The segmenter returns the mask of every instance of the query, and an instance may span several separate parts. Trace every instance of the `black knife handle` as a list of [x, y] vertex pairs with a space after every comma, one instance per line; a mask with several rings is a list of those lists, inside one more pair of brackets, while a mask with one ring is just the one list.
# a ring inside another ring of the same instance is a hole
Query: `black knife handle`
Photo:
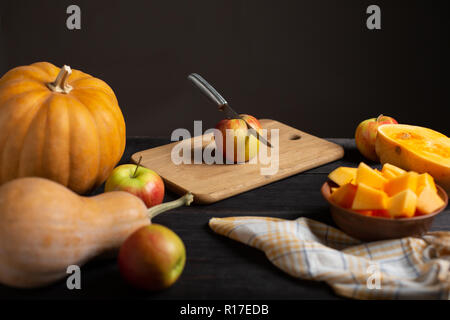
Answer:
[[216, 91], [214, 87], [207, 82], [204, 78], [199, 75], [195, 73], [193, 73], [188, 76], [188, 80], [190, 80], [208, 99], [220, 107], [218, 108], [222, 110], [225, 105], [227, 105], [227, 101]]

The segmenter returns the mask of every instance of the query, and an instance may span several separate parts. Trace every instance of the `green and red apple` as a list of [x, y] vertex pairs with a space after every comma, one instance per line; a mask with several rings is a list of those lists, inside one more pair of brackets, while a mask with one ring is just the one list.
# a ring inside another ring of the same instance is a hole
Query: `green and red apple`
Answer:
[[[222, 152], [224, 158], [233, 163], [241, 163], [246, 162], [253, 158], [258, 154], [259, 148], [259, 140], [253, 135], [249, 134], [249, 130], [245, 122], [246, 121], [255, 128], [259, 134], [262, 128], [260, 123], [254, 116], [243, 114], [241, 116], [245, 121], [241, 119], [223, 119], [217, 124], [215, 128], [221, 131], [221, 136], [216, 134], [215, 139], [217, 149]], [[233, 154], [227, 153], [227, 141], [234, 138], [234, 142], [229, 143], [234, 145], [234, 150]], [[242, 152], [237, 152], [239, 148]], [[227, 130], [229, 130], [229, 134], [227, 134]]]
[[107, 180], [105, 186], [105, 192], [114, 191], [125, 191], [133, 194], [142, 199], [148, 208], [149, 208], [162, 203], [164, 198], [164, 194], [165, 190], [164, 183], [160, 176], [154, 171], [139, 165], [129, 164], [124, 164], [115, 168]]
[[118, 259], [120, 273], [127, 282], [137, 288], [155, 291], [167, 288], [174, 284], [180, 276], [184, 268], [186, 260], [186, 250], [183, 242], [176, 233], [166, 227], [156, 224], [152, 224], [139, 229], [129, 236], [122, 245], [119, 252]]
[[373, 118], [362, 121], [358, 126], [355, 133], [355, 139], [356, 145], [361, 154], [367, 158], [373, 161], [379, 161], [378, 157], [375, 150], [375, 143], [379, 126], [386, 124], [396, 124], [398, 123], [394, 118], [387, 116], [381, 115], [376, 118]]

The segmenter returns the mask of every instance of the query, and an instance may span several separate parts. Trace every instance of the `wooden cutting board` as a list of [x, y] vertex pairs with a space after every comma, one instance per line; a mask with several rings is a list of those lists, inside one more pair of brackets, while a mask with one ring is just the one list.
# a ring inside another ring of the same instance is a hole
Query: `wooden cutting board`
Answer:
[[269, 167], [269, 163], [265, 165], [260, 163], [254, 164], [247, 163], [243, 164], [185, 164], [175, 165], [171, 159], [172, 148], [179, 143], [194, 143], [194, 139], [199, 139], [203, 148], [210, 143], [210, 135], [205, 143], [202, 135], [182, 142], [177, 142], [135, 153], [132, 157], [132, 161], [136, 163], [142, 155], [141, 165], [157, 172], [164, 180], [167, 188], [181, 195], [189, 191], [194, 194], [194, 202], [206, 204], [212, 203], [270, 183], [336, 160], [343, 157], [344, 151], [342, 147], [296, 129], [274, 120], [263, 119], [259, 122], [270, 134], [270, 129], [279, 129], [279, 167], [278, 172], [272, 175], [262, 175], [260, 169]]

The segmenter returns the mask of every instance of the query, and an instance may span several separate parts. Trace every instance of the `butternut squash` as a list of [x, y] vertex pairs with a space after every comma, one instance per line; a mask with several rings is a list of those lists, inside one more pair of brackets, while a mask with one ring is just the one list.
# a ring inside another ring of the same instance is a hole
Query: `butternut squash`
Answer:
[[138, 228], [150, 224], [151, 218], [164, 211], [183, 205], [189, 205], [194, 197], [189, 193], [177, 200], [159, 205], [148, 209], [142, 200], [127, 192], [115, 191], [92, 197], [82, 197], [58, 183], [42, 178], [31, 177], [13, 180], [0, 187], [0, 283], [11, 286], [26, 288], [44, 286], [67, 276], [66, 271], [68, 266], [73, 265], [80, 266], [90, 259], [105, 252], [118, 249], [125, 239]]

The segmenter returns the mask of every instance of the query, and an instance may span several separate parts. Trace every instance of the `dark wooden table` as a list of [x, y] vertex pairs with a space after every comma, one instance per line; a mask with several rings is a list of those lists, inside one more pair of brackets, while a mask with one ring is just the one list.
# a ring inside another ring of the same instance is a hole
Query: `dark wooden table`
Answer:
[[[170, 299], [339, 299], [325, 283], [295, 279], [285, 274], [270, 263], [262, 252], [211, 232], [207, 224], [211, 217], [246, 216], [266, 216], [293, 219], [303, 216], [333, 225], [326, 202], [323, 200], [319, 190], [331, 170], [342, 165], [355, 166], [361, 161], [365, 161], [355, 148], [353, 139], [329, 139], [345, 147], [345, 155], [343, 159], [211, 205], [185, 207], [165, 213], [155, 218], [153, 222], [162, 224], [174, 230], [183, 240], [187, 249], [187, 261], [185, 269], [178, 282], [168, 290], [157, 293], [142, 292], [131, 288], [122, 281], [115, 259], [90, 262], [82, 268], [82, 289], [69, 291], [66, 287], [66, 281], [61, 281], [44, 289], [22, 290], [0, 286], [0, 298], [34, 298], [38, 299], [55, 298], [62, 299], [125, 298]], [[126, 151], [121, 162], [126, 164], [134, 152], [167, 143], [167, 139], [141, 138], [128, 138]], [[434, 220], [433, 230], [450, 230], [450, 211], [448, 208]], [[174, 200], [177, 196], [168, 192], [164, 201]]]

